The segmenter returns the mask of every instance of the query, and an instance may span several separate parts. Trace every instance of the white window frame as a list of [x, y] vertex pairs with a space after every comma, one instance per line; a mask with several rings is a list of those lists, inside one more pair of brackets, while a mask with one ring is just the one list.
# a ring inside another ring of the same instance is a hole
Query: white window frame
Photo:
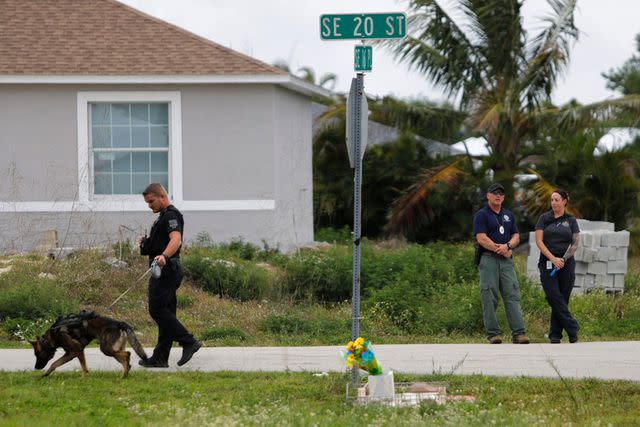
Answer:
[[78, 202], [93, 210], [110, 210], [126, 211], [149, 210], [141, 195], [94, 195], [91, 188], [93, 171], [91, 156], [92, 150], [89, 143], [90, 109], [89, 104], [101, 102], [108, 103], [167, 103], [168, 107], [169, 135], [168, 174], [170, 197], [175, 202], [183, 201], [182, 174], [182, 130], [181, 93], [176, 91], [156, 91], [152, 92], [134, 91], [128, 92], [118, 91], [108, 92], [78, 92], [77, 97], [78, 135]]

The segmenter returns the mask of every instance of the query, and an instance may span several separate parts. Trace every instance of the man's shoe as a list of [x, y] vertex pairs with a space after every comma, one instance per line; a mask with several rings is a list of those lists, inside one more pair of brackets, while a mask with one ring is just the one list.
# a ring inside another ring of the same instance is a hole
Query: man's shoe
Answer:
[[150, 358], [149, 359], [143, 360], [139, 360], [139, 365], [143, 367], [150, 368], [168, 368], [169, 366], [167, 361], [161, 361]]
[[177, 363], [178, 366], [181, 366], [187, 363], [197, 351], [201, 348], [202, 344], [201, 342], [197, 341], [192, 344], [184, 347], [183, 346], [183, 351], [182, 355], [180, 359]]
[[517, 335], [512, 338], [512, 342], [515, 344], [529, 344], [530, 342], [529, 338], [525, 335]]
[[569, 336], [569, 342], [571, 343], [575, 343], [579, 341], [579, 339], [577, 335], [573, 336]]
[[492, 344], [500, 344], [502, 343], [502, 339], [501, 336], [497, 335], [489, 338], [489, 343]]
[[559, 344], [561, 343], [561, 339], [559, 338], [549, 338], [549, 342], [552, 344]]

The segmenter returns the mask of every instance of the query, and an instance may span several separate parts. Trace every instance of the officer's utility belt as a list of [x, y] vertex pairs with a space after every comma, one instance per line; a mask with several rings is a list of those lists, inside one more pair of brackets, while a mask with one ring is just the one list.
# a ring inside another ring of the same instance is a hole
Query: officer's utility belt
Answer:
[[482, 256], [490, 256], [499, 259], [509, 259], [512, 257], [506, 257], [502, 255], [492, 252], [484, 252], [483, 251]]

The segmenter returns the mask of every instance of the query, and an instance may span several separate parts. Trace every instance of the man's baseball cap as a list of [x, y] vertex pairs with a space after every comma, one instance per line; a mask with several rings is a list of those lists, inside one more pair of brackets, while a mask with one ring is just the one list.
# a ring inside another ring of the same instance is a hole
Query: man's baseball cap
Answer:
[[503, 185], [497, 182], [490, 185], [487, 190], [488, 193], [492, 193], [492, 192], [500, 190], [501, 191], [504, 193], [505, 191], [505, 189]]

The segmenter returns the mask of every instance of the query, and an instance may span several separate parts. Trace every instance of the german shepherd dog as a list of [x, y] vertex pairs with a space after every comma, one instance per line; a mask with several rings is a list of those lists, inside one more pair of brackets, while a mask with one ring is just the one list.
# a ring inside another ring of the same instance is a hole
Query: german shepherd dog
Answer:
[[118, 321], [99, 315], [94, 312], [83, 311], [78, 314], [71, 315], [65, 318], [59, 317], [53, 325], [41, 336], [35, 341], [30, 341], [36, 357], [35, 369], [42, 370], [54, 356], [57, 348], [62, 347], [65, 352], [60, 358], [53, 362], [43, 376], [47, 376], [57, 368], [62, 365], [77, 357], [81, 363], [83, 379], [88, 372], [84, 352], [84, 348], [95, 338], [99, 343], [101, 351], [108, 356], [114, 357], [123, 367], [123, 378], [126, 378], [131, 367], [130, 360], [130, 351], [125, 351], [127, 340], [141, 359], [146, 360], [147, 356], [143, 348], [137, 339], [132, 327], [126, 323]]

